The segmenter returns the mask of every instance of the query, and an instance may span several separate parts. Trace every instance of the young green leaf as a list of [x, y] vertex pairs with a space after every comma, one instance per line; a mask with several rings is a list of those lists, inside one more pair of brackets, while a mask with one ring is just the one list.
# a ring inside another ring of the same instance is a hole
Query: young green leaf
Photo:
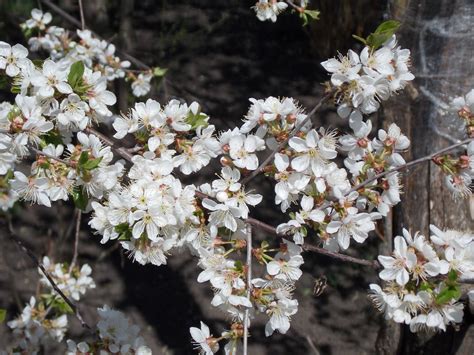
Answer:
[[82, 77], [84, 73], [84, 65], [82, 61], [78, 61], [71, 65], [70, 71], [68, 77], [68, 81], [69, 85], [73, 88], [73, 90], [82, 83]]
[[78, 162], [79, 167], [83, 167], [88, 161], [89, 159], [89, 155], [88, 151], [83, 151], [80, 156]]
[[189, 112], [188, 116], [186, 119], [186, 123], [190, 124], [193, 130], [201, 126], [207, 127], [208, 126], [208, 122], [207, 122], [209, 118], [206, 114], [198, 112], [197, 114], [193, 114], [192, 112]]
[[400, 24], [398, 21], [390, 20], [384, 22], [378, 26], [374, 33], [371, 33], [367, 38], [367, 43], [373, 50], [377, 49], [390, 39], [400, 26]]
[[73, 198], [74, 203], [76, 207], [83, 211], [85, 210], [88, 204], [88, 197], [86, 193], [82, 188], [78, 187], [77, 187], [75, 188], [74, 188], [71, 194]]
[[102, 157], [100, 157], [98, 158], [89, 160], [82, 165], [82, 167], [86, 170], [92, 170], [98, 167], [101, 161], [102, 161]]
[[166, 73], [168, 69], [159, 67], [154, 67], [153, 70], [153, 76], [158, 77], [163, 77]]

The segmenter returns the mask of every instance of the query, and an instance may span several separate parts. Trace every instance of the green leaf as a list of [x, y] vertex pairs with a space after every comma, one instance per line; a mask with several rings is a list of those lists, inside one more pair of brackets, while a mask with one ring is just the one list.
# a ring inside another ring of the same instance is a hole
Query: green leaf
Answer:
[[190, 111], [185, 121], [187, 123], [191, 125], [191, 129], [195, 130], [197, 128], [201, 126], [207, 127], [208, 125], [209, 116], [203, 113], [199, 112], [195, 114], [194, 114]]
[[400, 26], [400, 24], [398, 21], [390, 20], [384, 22], [378, 26], [374, 33], [372, 33], [368, 36], [366, 41], [367, 45], [373, 49], [377, 49], [390, 39]]
[[448, 280], [451, 282], [455, 282], [457, 280], [458, 276], [456, 271], [455, 270], [451, 270], [450, 272], [449, 270], [448, 276]]
[[308, 233], [307, 229], [305, 228], [307, 227], [302, 227], [301, 226], [300, 231], [304, 237], [306, 237]]
[[427, 291], [431, 291], [431, 286], [427, 281], [423, 281], [420, 286], [420, 290]]
[[319, 19], [320, 11], [314, 10], [307, 10], [305, 9], [302, 13], [301, 11], [299, 15], [303, 22], [303, 26], [305, 26], [309, 23], [309, 19], [317, 20]]
[[10, 89], [10, 92], [14, 94], [19, 94], [21, 93], [21, 89], [20, 86], [16, 85], [12, 85]]
[[0, 323], [3, 323], [5, 321], [7, 312], [6, 309], [0, 309]]
[[240, 260], [236, 260], [234, 266], [235, 264], [235, 269], [238, 271], [243, 271], [243, 265], [241, 261]]
[[153, 69], [153, 76], [158, 77], [163, 77], [166, 73], [168, 69], [167, 68], [155, 67]]
[[0, 89], [5, 89], [8, 85], [8, 81], [6, 77], [4, 76], [0, 76]]
[[122, 223], [114, 227], [114, 229], [118, 234], [119, 232], [119, 236], [118, 240], [121, 241], [128, 241], [132, 239], [132, 233], [130, 227], [128, 223]]
[[401, 24], [398, 21], [394, 20], [387, 20], [380, 24], [377, 28], [374, 33], [376, 34], [389, 33], [390, 33], [390, 36], [394, 34], [397, 31]]
[[77, 188], [74, 188], [71, 194], [73, 198], [74, 203], [76, 207], [83, 211], [85, 210], [88, 204], [88, 197], [84, 190], [79, 187], [75, 187]]
[[44, 61], [45, 60], [39, 59], [33, 59], [32, 61], [35, 67], [39, 69], [41, 69], [43, 67]]
[[456, 300], [461, 296], [461, 292], [459, 288], [460, 287], [448, 286], [450, 287], [445, 287], [436, 297], [436, 302], [441, 305], [449, 302], [452, 300]]
[[59, 295], [55, 297], [52, 302], [51, 307], [56, 308], [59, 312], [60, 313], [65, 314], [69, 314], [73, 313], [73, 311], [69, 305], [59, 296]]
[[127, 223], [122, 223], [114, 227], [114, 229], [116, 232], [121, 234], [129, 230], [129, 224]]
[[88, 151], [83, 151], [80, 156], [79, 161], [78, 159], [78, 164], [81, 168], [82, 167], [89, 161], [89, 155]]
[[82, 84], [82, 77], [84, 73], [84, 65], [82, 61], [78, 61], [71, 65], [70, 71], [68, 77], [68, 81], [69, 85], [73, 88], [73, 90], [78, 86]]
[[314, 10], [306, 10], [305, 9], [304, 14], [308, 15], [311, 19], [316, 20], [318, 20], [319, 19], [320, 11]]
[[101, 157], [98, 158], [89, 160], [81, 166], [86, 170], [92, 170], [98, 167], [103, 158]]
[[63, 143], [61, 135], [58, 131], [54, 130], [53, 130], [42, 136], [42, 143], [44, 143], [44, 147], [45, 146], [49, 144], [52, 144], [56, 146], [58, 145], [62, 145]]

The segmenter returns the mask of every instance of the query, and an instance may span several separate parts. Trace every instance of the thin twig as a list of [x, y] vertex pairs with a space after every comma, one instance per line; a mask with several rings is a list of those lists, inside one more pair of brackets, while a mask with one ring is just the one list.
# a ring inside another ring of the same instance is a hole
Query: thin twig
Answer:
[[309, 335], [305, 335], [307, 336], [305, 337], [308, 343], [314, 354], [315, 355], [320, 355], [320, 353], [316, 347], [313, 341]]
[[8, 223], [9, 235], [10, 239], [16, 243], [23, 252], [29, 256], [29, 257], [36, 265], [42, 272], [52, 287], [71, 309], [76, 317], [80, 322], [83, 328], [91, 330], [91, 327], [86, 323], [79, 310], [78, 306], [65, 295], [57, 285], [50, 275], [46, 270], [44, 266], [30, 249], [26, 247], [24, 243], [19, 239], [17, 234], [14, 230], [11, 219], [9, 216]]
[[[246, 243], [247, 241], [246, 250], [247, 253], [246, 258], [246, 264], [247, 270], [246, 274], [247, 284], [247, 297], [250, 303], [251, 293], [251, 289], [252, 285], [251, 281], [252, 277], [252, 226], [247, 223], [246, 226]], [[249, 308], [246, 308], [244, 316], [244, 323], [243, 346], [243, 355], [248, 355], [248, 344], [249, 312]]]
[[305, 9], [301, 7], [296, 5], [293, 1], [289, 0], [285, 0], [285, 2], [295, 9], [295, 10], [299, 12], [303, 12], [304, 10]]
[[70, 266], [69, 271], [70, 273], [73, 269], [77, 261], [78, 253], [78, 249], [80, 232], [81, 222], [82, 212], [80, 209], [76, 209], [77, 211], [76, 223], [75, 236], [74, 248], [73, 257]]
[[82, 0], [78, 0], [79, 6], [80, 15], [81, 23], [81, 29], [84, 31], [86, 27], [85, 24], [85, 20], [83, 8]]
[[[318, 253], [333, 258], [343, 261], [372, 267], [377, 268], [379, 267], [379, 263], [374, 260], [370, 260], [362, 259], [354, 257], [339, 253], [334, 252], [309, 244], [304, 244], [302, 247], [305, 251]], [[259, 220], [252, 218], [247, 218], [245, 221], [246, 223], [272, 234], [282, 236], [285, 236], [277, 233], [276, 228]]]
[[278, 152], [285, 148], [291, 138], [293, 138], [304, 126], [308, 122], [309, 122], [312, 117], [330, 97], [332, 92], [325, 94], [312, 110], [308, 113], [307, 117], [297, 125], [284, 141], [279, 144], [259, 166], [259, 167], [250, 174], [241, 180], [242, 185], [246, 184], [256, 176], [264, 171], [264, 169], [271, 161], [276, 154]]
[[[440, 150], [429, 155], [415, 160], [389, 171], [379, 174], [372, 178], [367, 180], [353, 188], [351, 191], [355, 191], [375, 180], [397, 170], [401, 170], [408, 167], [430, 160], [434, 157], [460, 146], [470, 142], [474, 139], [472, 137], [461, 142]], [[332, 252], [325, 249], [307, 244], [302, 247], [306, 251], [314, 252], [320, 254], [343, 261], [378, 268], [380, 267], [379, 263], [375, 260], [367, 260], [354, 257], [339, 253]], [[131, 162], [132, 156], [126, 149], [115, 147], [113, 141], [107, 137], [91, 128], [88, 128], [87, 131], [97, 136], [124, 158]], [[250, 217], [245, 220], [246, 223], [274, 235], [280, 235], [276, 232], [276, 228], [264, 222]], [[196, 191], [196, 196], [201, 199], [205, 198], [209, 198], [211, 197], [199, 191]], [[312, 110], [316, 113], [317, 106]]]
[[29, 147], [29, 149], [30, 149], [36, 153], [37, 155], [41, 155], [46, 157], [64, 164], [67, 166], [75, 168], [72, 163], [62, 159], [54, 156], [38, 149], [34, 147]]
[[126, 148], [120, 147], [116, 147], [114, 141], [103, 134], [99, 132], [92, 128], [86, 128], [85, 131], [90, 134], [92, 134], [96, 136], [102, 140], [105, 144], [109, 146], [114, 150], [122, 157], [126, 160], [131, 162], [132, 160], [133, 155], [128, 152]]
[[428, 155], [409, 162], [403, 165], [393, 168], [381, 173], [374, 176], [355, 186], [350, 190], [348, 194], [354, 191], [357, 191], [368, 184], [394, 172], [398, 171], [403, 170], [410, 167], [427, 161], [431, 161], [433, 158], [458, 147], [469, 143], [474, 140], [474, 138], [469, 138], [465, 140], [450, 146]]

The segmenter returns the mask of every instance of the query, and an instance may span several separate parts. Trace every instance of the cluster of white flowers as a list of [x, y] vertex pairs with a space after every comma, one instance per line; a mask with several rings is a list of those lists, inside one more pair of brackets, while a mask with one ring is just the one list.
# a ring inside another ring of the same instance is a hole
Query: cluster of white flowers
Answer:
[[[55, 62], [51, 60], [44, 61], [41, 69], [37, 69], [26, 56], [28, 50], [1, 42], [0, 47], [6, 50], [0, 53], [0, 57], [17, 66], [18, 72], [4, 67], [6, 75], [14, 75], [12, 83], [20, 93], [16, 96], [14, 105], [6, 102], [0, 105], [0, 176], [3, 176], [3, 185], [10, 188], [2, 190], [1, 209], [8, 209], [19, 198], [50, 207], [52, 201], [65, 200], [78, 189], [92, 197], [101, 198], [105, 192], [113, 188], [122, 174], [123, 162], [111, 164], [113, 157], [109, 147], [104, 147], [96, 136], [78, 132], [76, 138], [78, 143], [74, 144], [74, 131], [83, 130], [94, 121], [102, 121], [113, 114], [107, 107], [116, 103], [115, 95], [106, 89], [106, 79], [98, 72], [94, 72], [77, 62], [71, 65], [64, 61]], [[31, 167], [31, 173], [28, 177], [20, 171], [14, 171], [16, 162], [28, 156], [32, 150], [37, 152], [37, 159]]]
[[[303, 263], [302, 248], [284, 238], [279, 248], [270, 250], [268, 243], [262, 243], [261, 248], [253, 248], [252, 252], [259, 262], [266, 265], [265, 274], [262, 278], [256, 277], [250, 281], [251, 286], [250, 295], [247, 299], [246, 274], [246, 269], [240, 261], [231, 260], [228, 256], [232, 250], [245, 247], [245, 242], [239, 242], [237, 238], [232, 245], [232, 249], [226, 251], [224, 247], [227, 243], [217, 239], [213, 245], [219, 245], [212, 250], [200, 249], [200, 265], [204, 270], [199, 274], [198, 282], [209, 281], [215, 291], [212, 305], [220, 308], [229, 314], [234, 322], [230, 331], [224, 331], [219, 339], [210, 335], [209, 328], [201, 321], [201, 329], [191, 327], [190, 332], [197, 347], [205, 354], [213, 354], [219, 350], [219, 341], [223, 339], [228, 340], [225, 347], [226, 353], [230, 353], [240, 346], [240, 341], [245, 314], [245, 310], [251, 310], [250, 315], [253, 319], [253, 313], [257, 311], [267, 315], [269, 319], [265, 327], [265, 336], [270, 336], [276, 330], [283, 334], [289, 330], [291, 317], [298, 311], [298, 301], [292, 298], [295, 283], [302, 275], [300, 268]], [[269, 255], [277, 251], [273, 257]]]
[[412, 236], [407, 230], [403, 230], [403, 236], [397, 236], [394, 241], [394, 250], [392, 256], [379, 256], [378, 260], [384, 268], [379, 275], [381, 279], [387, 281], [383, 289], [378, 284], [371, 284], [371, 297], [378, 309], [384, 313], [387, 319], [392, 319], [398, 323], [408, 324], [412, 332], [429, 329], [437, 331], [441, 330], [446, 331], [446, 325], [460, 323], [463, 317], [463, 305], [459, 300], [461, 293], [459, 286], [459, 280], [474, 278], [474, 235], [470, 233], [463, 233], [452, 230], [443, 231], [432, 225], [431, 230], [432, 234], [429, 239], [418, 233]]
[[67, 341], [68, 349], [65, 355], [100, 354], [143, 355], [151, 355], [152, 353], [150, 348], [144, 344], [143, 338], [139, 335], [140, 329], [137, 325], [130, 323], [129, 319], [122, 313], [116, 310], [110, 309], [107, 305], [97, 310], [100, 319], [97, 324], [98, 336], [100, 340], [92, 342], [81, 342], [77, 343], [69, 338]]
[[151, 263], [155, 265], [166, 264], [166, 253], [180, 243], [179, 237], [194, 224], [198, 223], [198, 218], [194, 215], [195, 209], [194, 201], [195, 191], [194, 185], [182, 186], [181, 181], [172, 176], [173, 162], [169, 157], [157, 157], [151, 152], [147, 152], [142, 156], [137, 155], [133, 159], [133, 165], [127, 175], [131, 182], [125, 187], [118, 187], [109, 194], [107, 201], [102, 204], [98, 202], [91, 202], [95, 213], [89, 224], [102, 235], [101, 243], [119, 238], [123, 247], [130, 252], [130, 256], [141, 264]]
[[33, 9], [31, 13], [32, 18], [21, 25], [25, 34], [29, 39], [28, 43], [32, 51], [45, 50], [49, 55], [52, 60], [71, 64], [77, 61], [83, 61], [87, 67], [96, 71], [100, 71], [105, 78], [110, 82], [119, 78], [125, 78], [132, 83], [132, 91], [135, 96], [144, 96], [150, 91], [151, 87], [150, 82], [154, 75], [149, 71], [129, 70], [131, 64], [128, 60], [123, 61], [115, 54], [116, 50], [115, 45], [99, 39], [89, 30], [77, 30], [78, 41], [71, 39], [69, 33], [65, 28], [49, 25], [53, 18], [49, 12], [44, 13], [38, 9]]
[[337, 89], [341, 102], [337, 113], [344, 118], [348, 117], [352, 111], [356, 110], [368, 115], [378, 110], [381, 101], [385, 101], [392, 95], [405, 87], [406, 83], [414, 79], [414, 75], [409, 70], [410, 51], [397, 46], [396, 36], [394, 35], [380, 48], [375, 50], [367, 45], [359, 55], [351, 49], [345, 57], [341, 55], [337, 58], [328, 59], [320, 64], [331, 74], [331, 85]]
[[115, 138], [122, 138], [129, 133], [133, 133], [138, 140], [143, 142], [147, 150], [154, 153], [161, 158], [171, 160], [173, 169], [179, 167], [180, 171], [187, 175], [198, 171], [209, 163], [211, 159], [217, 157], [221, 150], [219, 144], [214, 135], [215, 127], [208, 124], [209, 116], [202, 112], [199, 105], [195, 102], [190, 105], [182, 104], [177, 100], [172, 100], [163, 107], [155, 100], [148, 99], [145, 103], [141, 102], [137, 103], [127, 116], [117, 117], [113, 124], [116, 131]]
[[[73, 299], [79, 302], [81, 295], [85, 294], [88, 289], [94, 289], [96, 286], [91, 276], [92, 271], [91, 267], [87, 264], [82, 265], [81, 268], [75, 267], [71, 268], [66, 264], [57, 263], [55, 264], [50, 261], [49, 257], [45, 256], [42, 261], [44, 268], [52, 278], [58, 287], [64, 294], [65, 296]], [[39, 280], [43, 286], [51, 288], [51, 292], [54, 292], [49, 281], [39, 269], [38, 271], [43, 277]]]
[[38, 302], [33, 295], [29, 302], [22, 311], [21, 315], [15, 319], [7, 323], [8, 327], [12, 329], [16, 342], [12, 349], [4, 354], [26, 353], [35, 355], [39, 353], [41, 345], [51, 339], [58, 342], [61, 342], [67, 330], [68, 322], [66, 314], [56, 316], [52, 316], [46, 308], [44, 302]]
[[[58, 343], [62, 341], [67, 330], [68, 324], [67, 314], [71, 311], [60, 295], [56, 294], [51, 285], [44, 275], [42, 271], [38, 269], [39, 274], [43, 277], [39, 281], [46, 291], [41, 293], [41, 295], [38, 299], [32, 296], [20, 315], [15, 319], [7, 323], [8, 327], [13, 330], [13, 334], [16, 340], [16, 344], [6, 354], [35, 354], [39, 353], [41, 345], [45, 344], [50, 338]], [[95, 284], [93, 280], [90, 276], [91, 272], [91, 268], [86, 264], [81, 267], [76, 266], [71, 268], [65, 263], [52, 264], [50, 260], [46, 255], [43, 259], [43, 265], [58, 287], [67, 297], [70, 297], [77, 301], [90, 289], [95, 288]]]
[[[400, 202], [400, 187], [398, 173], [393, 173], [366, 186], [357, 190], [352, 188], [377, 174], [406, 163], [400, 154], [409, 147], [410, 142], [394, 123], [386, 130], [379, 130], [377, 138], [368, 138], [372, 127], [370, 121], [364, 122], [361, 113], [355, 110], [351, 115], [350, 126], [354, 133], [337, 137], [336, 132], [323, 129], [310, 129], [311, 123], [302, 127], [297, 136], [290, 139], [287, 148], [275, 154], [272, 166], [266, 167], [265, 173], [275, 179], [275, 202], [284, 213], [295, 204], [299, 204], [300, 208], [290, 213], [292, 220], [278, 226], [277, 231], [281, 234], [292, 235], [296, 244], [303, 244], [303, 239], [312, 228], [322, 240], [325, 248], [335, 251], [348, 249], [351, 237], [358, 243], [365, 242], [369, 232], [375, 229], [374, 220], [386, 215], [391, 207]], [[245, 143], [242, 137], [234, 146], [243, 150], [247, 154], [232, 155], [232, 145], [223, 146], [223, 151], [228, 153], [234, 166], [248, 170], [255, 170], [258, 166], [258, 160], [254, 152], [258, 146], [277, 147], [278, 143], [286, 139], [295, 125], [302, 123], [306, 117], [302, 109], [298, 108], [293, 99], [287, 98], [281, 100], [271, 97], [264, 100], [251, 99], [252, 104], [240, 132], [246, 132]], [[344, 163], [345, 167], [341, 168], [334, 161], [338, 156], [338, 149], [347, 153]], [[241, 164], [243, 158], [252, 163]], [[261, 144], [247, 143], [251, 139]], [[249, 134], [256, 128], [256, 136]], [[238, 130], [234, 128], [233, 133], [237, 134]]]
[[[229, 314], [231, 328], [214, 338], [204, 323], [190, 331], [197, 346], [206, 354], [218, 352], [220, 340], [225, 340], [228, 354], [240, 347], [245, 319], [259, 312], [268, 315], [265, 334], [288, 332], [291, 316], [297, 312], [299, 302], [292, 297], [296, 281], [301, 277], [302, 249], [306, 237], [316, 236], [321, 244], [332, 253], [348, 249], [352, 240], [362, 244], [376, 227], [375, 221], [386, 215], [400, 200], [401, 187], [396, 170], [406, 163], [401, 154], [411, 143], [395, 123], [372, 136], [372, 123], [361, 115], [376, 112], [381, 102], [404, 87], [414, 76], [408, 71], [410, 50], [397, 48], [395, 35], [377, 46], [367, 45], [359, 55], [352, 51], [346, 56], [321, 63], [332, 74], [329, 94], [337, 98], [338, 114], [349, 119], [350, 134], [342, 134], [322, 128], [314, 128], [304, 110], [291, 98], [250, 99], [251, 105], [241, 127], [218, 133], [197, 102], [186, 104], [174, 99], [163, 105], [152, 99], [136, 103], [126, 115], [114, 117], [109, 107], [115, 104], [115, 95], [106, 89], [108, 81], [125, 76], [133, 79], [132, 89], [137, 97], [149, 92], [152, 73], [135, 74], [115, 54], [113, 45], [95, 38], [90, 31], [78, 31], [79, 41], [71, 41], [64, 29], [49, 25], [52, 16], [35, 9], [24, 26], [33, 49], [45, 49], [52, 58], [33, 65], [24, 46], [0, 42], [0, 75], [4, 73], [16, 94], [15, 103], [0, 103], [0, 207], [6, 211], [18, 199], [50, 207], [52, 201], [72, 199], [79, 209], [94, 211], [89, 224], [101, 237], [101, 244], [116, 239], [134, 260], [141, 264], [163, 265], [174, 249], [185, 247], [199, 258], [199, 283], [209, 282], [214, 292], [211, 304]], [[390, 283], [384, 289], [371, 285], [377, 305], [396, 321], [408, 324], [415, 330], [425, 327], [444, 329], [447, 324], [459, 322], [462, 316], [458, 285], [459, 280], [473, 275], [473, 235], [439, 231], [433, 227], [433, 236], [427, 241], [422, 235], [396, 237], [394, 257], [379, 256], [384, 269], [379, 276]], [[23, 339], [20, 348], [34, 353], [45, 333], [58, 340], [63, 338], [67, 323], [65, 303], [53, 293], [39, 301], [33, 298], [18, 319], [9, 323]], [[98, 340], [94, 342], [68, 342], [69, 354], [105, 353], [150, 354], [137, 330], [122, 314], [105, 307], [99, 310]], [[261, 203], [263, 197], [244, 186], [258, 172], [275, 180], [275, 204], [291, 218], [276, 228], [278, 235], [292, 237], [294, 242], [284, 239], [277, 248], [264, 241], [258, 247], [248, 244], [250, 209]], [[95, 287], [89, 266], [67, 268], [66, 264], [53, 264], [46, 257], [43, 262], [60, 289], [76, 301], [90, 288]], [[452, 188], [459, 196], [470, 193], [474, 162], [474, 141], [460, 158], [443, 156], [433, 159], [449, 177]], [[132, 134], [136, 144], [134, 148], [104, 146], [92, 125], [111, 121], [117, 140]], [[217, 178], [198, 186], [183, 184], [177, 176], [197, 173], [220, 156]], [[474, 124], [472, 91], [464, 98], [454, 100], [453, 106], [467, 122], [469, 137]], [[287, 6], [286, 2], [270, 0], [256, 3], [257, 17], [272, 20]], [[243, 262], [242, 253], [249, 248], [248, 257], [266, 266], [261, 275], [248, 275], [250, 266]], [[20, 171], [17, 163], [34, 153], [35, 157], [27, 175]], [[260, 166], [260, 156], [271, 150], [268, 166]], [[114, 157], [114, 150], [131, 162], [130, 166]], [[306, 1], [301, 1], [302, 12], [306, 14]], [[50, 286], [44, 277], [40, 283]]]
[[[445, 181], [446, 185], [455, 198], [462, 198], [469, 197], [473, 191], [471, 187], [474, 176], [474, 141], [471, 141], [467, 146], [465, 153], [455, 157], [447, 155], [441, 157], [437, 157], [434, 161], [441, 169], [445, 174]], [[471, 89], [466, 95], [452, 99], [449, 110], [457, 113], [459, 118], [463, 120], [465, 124], [467, 136], [474, 139], [474, 89]]]

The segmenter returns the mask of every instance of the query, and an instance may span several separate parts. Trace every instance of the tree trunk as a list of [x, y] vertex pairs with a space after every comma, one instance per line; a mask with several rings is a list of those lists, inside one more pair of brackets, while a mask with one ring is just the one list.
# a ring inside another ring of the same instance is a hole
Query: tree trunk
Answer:
[[[463, 95], [471, 89], [474, 76], [472, 56], [474, 49], [474, 33], [471, 22], [474, 17], [474, 8], [471, 0], [445, 0], [441, 1], [419, 0], [391, 0], [390, 5], [391, 17], [400, 20], [402, 24], [399, 40], [403, 48], [411, 49], [413, 60], [412, 69], [417, 79], [395, 100], [391, 100], [385, 107], [385, 125], [395, 121], [409, 137], [412, 145], [406, 157], [407, 161], [418, 158], [445, 147], [465, 137], [463, 122], [454, 114], [441, 115], [441, 111], [447, 107], [451, 97]], [[434, 224], [443, 229], [474, 230], [474, 225], [469, 208], [470, 204], [469, 200], [454, 200], [444, 184], [444, 176], [438, 167], [431, 163], [425, 163], [407, 171], [402, 178], [404, 189], [401, 204], [395, 210], [393, 216], [393, 235], [400, 235], [403, 227], [429, 235], [429, 225]], [[449, 330], [431, 337], [423, 334], [413, 335], [405, 326], [400, 351], [404, 354], [463, 354], [472, 342], [472, 326], [464, 323], [459, 331]], [[468, 353], [472, 354], [474, 350], [471, 346]]]

